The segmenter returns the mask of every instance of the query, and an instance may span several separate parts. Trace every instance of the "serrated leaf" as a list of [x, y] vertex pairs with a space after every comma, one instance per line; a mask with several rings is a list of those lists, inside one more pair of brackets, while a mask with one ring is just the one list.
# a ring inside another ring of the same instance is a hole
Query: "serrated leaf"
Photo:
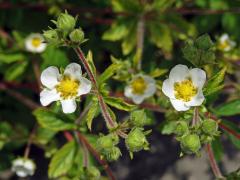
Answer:
[[103, 83], [116, 73], [116, 71], [120, 69], [121, 68], [121, 64], [117, 63], [114, 63], [110, 65], [101, 75], [98, 79], [98, 83], [101, 84]]
[[71, 141], [64, 145], [60, 150], [56, 152], [50, 162], [48, 173], [49, 178], [56, 178], [68, 172], [71, 168], [73, 164], [75, 155], [76, 155], [77, 147], [76, 143], [73, 141]]
[[2, 54], [1, 52], [0, 57], [0, 62], [9, 64], [17, 61], [21, 61], [25, 60], [25, 56], [24, 55], [20, 53], [14, 54]]
[[38, 108], [38, 109], [33, 112], [33, 113], [37, 120], [39, 124], [43, 127], [54, 131], [71, 130], [76, 129], [76, 126], [73, 121], [70, 120], [65, 117], [63, 117], [55, 113], [43, 108]]
[[107, 104], [120, 110], [128, 111], [132, 111], [136, 106], [131, 104], [126, 103], [123, 99], [111, 97], [104, 97], [104, 100]]
[[98, 107], [98, 102], [97, 101], [93, 101], [92, 105], [91, 106], [91, 107], [86, 115], [86, 120], [89, 131], [90, 130], [91, 132], [92, 122], [95, 116], [98, 111], [99, 105]]
[[207, 84], [204, 89], [203, 92], [205, 96], [207, 96], [218, 91], [223, 88], [223, 84], [222, 83], [224, 79], [226, 70], [227, 68], [225, 67], [222, 69], [217, 73], [210, 79], [208, 80]]
[[208, 50], [214, 46], [214, 44], [211, 39], [209, 35], [205, 34], [196, 39], [195, 43], [197, 48], [204, 50]]
[[225, 104], [221, 105], [214, 109], [215, 114], [219, 116], [231, 116], [235, 115], [240, 114], [240, 100], [235, 100], [227, 103], [223, 103]]

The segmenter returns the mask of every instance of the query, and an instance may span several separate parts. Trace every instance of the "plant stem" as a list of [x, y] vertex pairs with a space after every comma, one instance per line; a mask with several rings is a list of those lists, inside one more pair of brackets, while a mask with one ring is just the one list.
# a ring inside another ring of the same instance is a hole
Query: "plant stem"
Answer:
[[199, 119], [199, 114], [198, 107], [195, 107], [194, 110], [192, 122], [192, 127], [194, 127], [197, 123]]
[[138, 57], [137, 63], [138, 61], [137, 65], [137, 69], [140, 70], [141, 70], [142, 58], [143, 50], [144, 46], [144, 42], [145, 26], [145, 19], [144, 15], [141, 15], [137, 25], [137, 59]]
[[35, 124], [34, 128], [32, 130], [28, 139], [28, 140], [24, 153], [24, 158], [26, 158], [27, 159], [29, 155], [30, 152], [33, 139], [35, 133], [37, 128], [37, 124]]
[[108, 108], [105, 102], [104, 101], [102, 96], [98, 90], [98, 87], [97, 82], [94, 75], [93, 74], [88, 64], [83, 52], [82, 51], [79, 47], [73, 49], [75, 50], [75, 51], [83, 65], [92, 83], [98, 99], [101, 111], [104, 118], [107, 124], [110, 128], [115, 128], [117, 124], [114, 121], [111, 117], [108, 111]]
[[216, 178], [223, 178], [223, 176], [216, 162], [212, 149], [210, 144], [207, 144], [206, 146], [206, 150], [208, 154], [211, 167], [214, 174]]
[[40, 76], [40, 72], [39, 65], [36, 59], [32, 59], [32, 62], [34, 74], [38, 85], [38, 90], [40, 90], [41, 86]]
[[80, 140], [83, 144], [85, 144], [86, 147], [94, 156], [103, 167], [105, 170], [109, 178], [109, 179], [114, 180], [115, 180], [115, 178], [109, 166], [105, 160], [101, 158], [99, 153], [95, 150], [85, 137], [80, 133], [78, 131], [78, 136]]

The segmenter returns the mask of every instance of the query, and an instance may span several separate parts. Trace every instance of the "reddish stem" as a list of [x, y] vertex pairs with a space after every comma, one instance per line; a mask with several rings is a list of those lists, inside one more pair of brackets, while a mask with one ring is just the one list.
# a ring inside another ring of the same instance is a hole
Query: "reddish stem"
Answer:
[[236, 132], [222, 123], [220, 121], [217, 117], [208, 112], [207, 113], [206, 111], [205, 116], [210, 118], [211, 119], [215, 121], [219, 124], [219, 127], [231, 134], [235, 136], [236, 138], [240, 140], [240, 134]]
[[212, 149], [210, 144], [207, 144], [206, 146], [206, 150], [208, 154], [211, 167], [213, 172], [217, 179], [218, 178], [223, 178], [223, 177], [219, 168], [216, 162]]

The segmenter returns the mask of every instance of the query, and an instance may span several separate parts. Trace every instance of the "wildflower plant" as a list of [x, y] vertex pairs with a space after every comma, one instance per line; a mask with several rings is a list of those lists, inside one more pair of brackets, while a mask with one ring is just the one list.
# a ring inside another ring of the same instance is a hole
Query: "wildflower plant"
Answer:
[[[93, 41], [91, 36], [85, 28], [81, 15], [73, 16], [69, 11], [59, 12], [56, 4], [56, 10], [52, 9], [51, 13], [56, 12], [58, 16], [51, 21], [51, 25], [40, 33], [31, 33], [27, 36], [14, 31], [3, 43], [3, 49], [10, 49], [8, 43], [12, 43], [11, 51], [5, 53], [0, 51], [0, 69], [3, 74], [4, 81], [0, 82], [0, 90], [18, 100], [32, 110], [32, 114], [36, 121], [29, 128], [23, 129], [21, 124], [13, 125], [7, 121], [0, 122], [0, 148], [7, 152], [10, 141], [16, 143], [16, 147], [24, 147], [23, 157], [19, 158], [8, 156], [8, 162], [12, 161], [11, 170], [20, 177], [32, 176], [40, 168], [39, 164], [31, 159], [32, 145], [42, 149], [45, 157], [50, 160], [48, 167], [48, 178], [53, 179], [85, 179], [96, 180], [108, 175], [108, 179], [115, 179], [108, 163], [117, 161], [124, 156], [129, 156], [134, 161], [135, 154], [143, 150], [150, 151], [152, 142], [148, 140], [153, 130], [165, 135], [172, 135], [179, 146], [178, 158], [191, 154], [200, 158], [205, 149], [210, 159], [210, 165], [216, 178], [240, 177], [238, 171], [222, 174], [217, 165], [222, 154], [220, 137], [227, 135], [228, 139], [239, 149], [240, 130], [237, 125], [227, 120], [227, 116], [234, 116], [240, 113], [239, 86], [236, 82], [232, 82], [230, 78], [240, 80], [234, 74], [237, 68], [234, 64], [240, 56], [237, 52], [238, 46], [226, 33], [221, 36], [215, 35], [215, 41], [206, 33], [198, 32], [197, 25], [188, 21], [184, 17], [174, 13], [165, 14], [175, 8], [180, 8], [185, 6], [184, 2], [159, 0], [149, 1], [132, 1], [116, 0], [110, 2], [114, 14], [121, 14], [111, 22], [111, 26], [103, 32], [102, 40]], [[94, 49], [103, 44], [97, 41], [114, 41], [111, 43], [120, 43], [121, 49], [112, 55], [106, 54], [112, 62], [105, 64], [99, 63], [100, 57]], [[26, 86], [35, 93], [26, 92], [22, 94], [11, 88], [7, 82], [15, 80], [21, 83], [27, 82], [29, 77], [36, 84]], [[226, 81], [230, 81], [232, 90], [226, 99], [222, 100], [220, 105], [216, 105], [221, 96], [228, 94]], [[14, 136], [13, 128], [24, 138], [24, 142], [12, 140]], [[155, 112], [162, 113], [164, 118], [159, 122], [155, 116]], [[204, 6], [199, 1], [193, 4], [199, 7]], [[145, 55], [145, 51], [150, 51], [151, 56]], [[176, 48], [178, 43], [181, 48]], [[28, 69], [31, 64], [33, 69]]]

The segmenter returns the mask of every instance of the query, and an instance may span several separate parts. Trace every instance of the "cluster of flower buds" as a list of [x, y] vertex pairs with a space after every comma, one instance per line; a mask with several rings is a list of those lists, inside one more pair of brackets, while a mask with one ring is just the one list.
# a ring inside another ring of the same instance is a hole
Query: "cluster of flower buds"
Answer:
[[18, 158], [13, 161], [12, 166], [12, 171], [16, 173], [18, 175], [16, 176], [23, 177], [32, 176], [34, 174], [36, 167], [35, 163], [31, 160], [26, 158], [21, 158], [23, 157], [19, 158]]
[[51, 43], [49, 44], [54, 44], [60, 46], [62, 46], [67, 44], [70, 46], [75, 46], [85, 42], [84, 35], [84, 33], [80, 27], [79, 28], [75, 28], [77, 18], [70, 15], [69, 15], [66, 10], [65, 13], [61, 13], [58, 17], [57, 21], [52, 21], [56, 26], [56, 28], [55, 29], [51, 28], [50, 29], [43, 32], [43, 34], [47, 42]]

